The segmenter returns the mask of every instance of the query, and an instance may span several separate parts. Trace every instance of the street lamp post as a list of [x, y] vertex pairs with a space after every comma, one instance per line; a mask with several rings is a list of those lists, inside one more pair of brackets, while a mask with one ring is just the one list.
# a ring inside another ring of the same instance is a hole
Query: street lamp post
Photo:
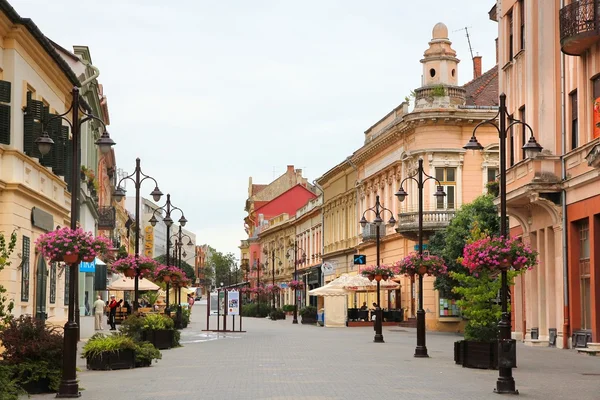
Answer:
[[[298, 259], [297, 254], [299, 249], [302, 253], [302, 257], [301, 259], [303, 263], [306, 259], [306, 253], [303, 249], [299, 248], [297, 240], [295, 240], [293, 245], [288, 251], [288, 256], [289, 258], [289, 250], [293, 249], [294, 252], [293, 256], [294, 260], [294, 280], [297, 280], [297, 271]], [[297, 291], [294, 287], [294, 305], [293, 324], [298, 324], [297, 313], [298, 309], [297, 300]]]
[[[182, 227], [183, 226], [179, 225], [178, 232], [171, 236], [171, 239], [175, 239], [174, 256], [177, 262], [178, 267], [182, 270], [182, 249], [184, 244], [182, 239], [186, 238], [188, 239], [187, 246], [192, 246], [194, 245], [190, 236], [182, 232]], [[176, 300], [178, 302], [179, 306], [181, 302], [181, 287], [176, 296]]]
[[[500, 233], [502, 237], [508, 238], [506, 186], [506, 144], [507, 132], [515, 125], [522, 125], [524, 129], [529, 129], [530, 135], [528, 142], [522, 146], [528, 158], [533, 158], [538, 153], [542, 151], [542, 147], [536, 141], [531, 126], [522, 121], [511, 119], [506, 127], [507, 112], [506, 103], [506, 96], [503, 92], [500, 96], [500, 103], [498, 113], [491, 119], [481, 122], [474, 128], [472, 136], [464, 149], [469, 150], [482, 150], [483, 146], [478, 141], [475, 135], [478, 128], [483, 125], [490, 125], [496, 128], [499, 134], [500, 188]], [[501, 292], [502, 316], [498, 325], [499, 333], [498, 355], [499, 375], [495, 392], [502, 394], [518, 394], [512, 372], [512, 368], [516, 367], [516, 341], [511, 338], [511, 317], [508, 308], [508, 282], [507, 271], [503, 270], [501, 274]], [[500, 118], [497, 124], [495, 118]]]
[[[401, 203], [408, 194], [403, 188], [404, 181], [411, 180], [416, 181], [418, 188], [418, 235], [419, 257], [422, 258], [423, 254], [423, 194], [425, 181], [434, 180], [437, 184], [437, 190], [434, 194], [437, 198], [446, 196], [440, 182], [435, 178], [425, 173], [423, 169], [423, 159], [419, 157], [418, 164], [418, 169], [415, 174], [404, 179], [401, 183], [399, 191], [395, 194]], [[423, 274], [419, 274], [419, 301], [417, 313], [417, 345], [415, 351], [414, 357], [429, 357], [426, 345], [426, 335], [425, 312], [423, 308]], [[418, 179], [414, 178], [418, 175]], [[424, 180], [423, 176], [427, 176]]]
[[[95, 143], [102, 153], [107, 153], [115, 143], [110, 137], [102, 120], [82, 109], [78, 86], [72, 89], [72, 102], [70, 107], [65, 113], [51, 117], [47, 124], [56, 119], [64, 120], [72, 129], [72, 147], [73, 159], [71, 167], [71, 210], [70, 229], [77, 229], [79, 217], [80, 175], [81, 165], [81, 125], [87, 121], [96, 120], [103, 126], [103, 132], [101, 136]], [[64, 335], [63, 368], [61, 381], [58, 392], [57, 397], [65, 398], [80, 397], [78, 382], [76, 376], [76, 367], [77, 345], [79, 330], [78, 321], [75, 311], [77, 281], [79, 261], [70, 265], [69, 274], [70, 279], [69, 288], [68, 319], [64, 327]], [[35, 141], [42, 156], [50, 152], [54, 143], [45, 129]], [[72, 111], [72, 116], [70, 121], [65, 117]], [[84, 115], [80, 119], [80, 113]]]
[[279, 266], [281, 266], [282, 262], [279, 258], [275, 256], [275, 249], [273, 249], [272, 252], [271, 256], [272, 262], [272, 291], [273, 311], [276, 307], [275, 296], [275, 261], [276, 257], [279, 262]]
[[[165, 205], [157, 208], [153, 210], [153, 214], [149, 222], [150, 222], [153, 227], [158, 223], [158, 219], [156, 218], [156, 214], [159, 210], [162, 214], [163, 210], [165, 213], [163, 220], [166, 226], [166, 263], [168, 267], [170, 263], [169, 255], [170, 247], [170, 228], [174, 222], [171, 217], [171, 213], [176, 210], [180, 212], [181, 216], [178, 221], [181, 227], [184, 227], [186, 225], [187, 221], [182, 210], [177, 207], [172, 205], [171, 201], [170, 194], [167, 194], [167, 199]], [[166, 302], [165, 313], [168, 313], [169, 303], [169, 291], [170, 285], [168, 281], [166, 284]]]
[[[374, 223], [376, 227], [376, 256], [377, 260], [376, 262], [378, 269], [380, 266], [380, 227], [383, 223], [383, 219], [381, 217], [384, 211], [388, 211], [392, 215], [387, 223], [390, 225], [395, 225], [396, 221], [391, 210], [386, 208], [381, 204], [379, 195], [377, 195], [375, 206], [365, 210], [360, 221], [361, 226], [364, 228], [369, 222], [365, 217], [366, 213], [370, 211], [375, 213]], [[380, 276], [376, 276], [377, 288], [377, 301], [376, 310], [375, 331], [374, 342], [379, 343], [383, 343], [384, 341], [382, 330], [382, 322], [383, 315], [380, 303]]]
[[133, 173], [120, 179], [113, 194], [114, 199], [119, 202], [125, 197], [126, 191], [121, 184], [124, 180], [129, 180], [133, 182], [136, 190], [135, 207], [135, 227], [136, 231], [135, 238], [135, 251], [136, 267], [134, 279], [134, 297], [133, 308], [134, 312], [138, 310], [139, 282], [139, 268], [137, 265], [137, 260], [139, 259], [140, 225], [140, 206], [141, 200], [140, 191], [142, 183], [147, 179], [151, 180], [155, 183], [155, 188], [150, 194], [155, 201], [159, 201], [163, 194], [158, 187], [158, 185], [155, 179], [143, 173], [141, 169], [141, 163], [140, 158], [136, 158], [136, 166]]

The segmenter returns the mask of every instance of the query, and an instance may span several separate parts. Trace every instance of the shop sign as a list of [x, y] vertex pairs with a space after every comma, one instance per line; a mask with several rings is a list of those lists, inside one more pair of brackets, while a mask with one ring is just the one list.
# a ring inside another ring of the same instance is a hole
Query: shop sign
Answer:
[[95, 271], [96, 261], [95, 259], [91, 262], [81, 262], [79, 266], [79, 271], [82, 272], [87, 272], [94, 273]]
[[52, 214], [44, 211], [36, 207], [32, 207], [31, 218], [32, 225], [41, 229], [47, 232], [54, 230], [54, 222]]
[[153, 227], [151, 226], [146, 226], [145, 229], [144, 240], [145, 238], [144, 245], [144, 256], [151, 258], [153, 257], [154, 238], [153, 231]]

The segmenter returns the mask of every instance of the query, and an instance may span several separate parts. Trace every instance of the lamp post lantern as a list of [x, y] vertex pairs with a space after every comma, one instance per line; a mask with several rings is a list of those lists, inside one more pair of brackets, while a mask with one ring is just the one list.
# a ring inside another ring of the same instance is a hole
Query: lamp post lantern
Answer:
[[[527, 143], [522, 147], [525, 151], [528, 158], [532, 158], [542, 151], [542, 147], [536, 142], [531, 126], [522, 121], [511, 119], [507, 127], [506, 122], [508, 115], [506, 105], [506, 96], [503, 92], [499, 97], [500, 101], [498, 113], [491, 119], [482, 122], [475, 126], [472, 136], [464, 148], [468, 150], [482, 150], [483, 146], [478, 141], [475, 135], [478, 128], [483, 125], [490, 125], [496, 128], [499, 134], [500, 184], [500, 233], [504, 238], [508, 238], [506, 187], [506, 140], [508, 130], [517, 125], [521, 125], [530, 132], [530, 137]], [[501, 274], [501, 292], [502, 316], [498, 325], [499, 335], [498, 353], [499, 375], [494, 392], [502, 394], [518, 394], [512, 372], [512, 368], [516, 367], [516, 341], [511, 338], [511, 317], [508, 308], [508, 282], [507, 271], [503, 270]]]
[[[305, 262], [306, 258], [306, 252], [298, 246], [297, 240], [294, 240], [293, 244], [292, 244], [290, 249], [288, 249], [288, 257], [290, 257], [289, 251], [293, 249], [294, 276], [294, 280], [298, 281], [297, 280], [297, 267], [299, 262]], [[297, 292], [296, 287], [294, 289], [294, 303], [293, 324], [298, 324], [297, 313], [298, 315]], [[298, 251], [302, 252], [301, 260], [298, 260]]]
[[[364, 228], [369, 222], [365, 217], [366, 213], [370, 211], [375, 214], [375, 218], [373, 222], [376, 228], [376, 264], [379, 269], [380, 266], [380, 228], [383, 224], [382, 214], [386, 211], [392, 214], [387, 224], [394, 226], [396, 223], [392, 211], [386, 208], [381, 204], [379, 195], [377, 195], [375, 206], [365, 210], [360, 221], [361, 226]], [[379, 343], [383, 343], [384, 341], [382, 330], [382, 322], [383, 314], [380, 303], [380, 281], [381, 277], [376, 277], [377, 287], [377, 296], [375, 330], [374, 342]]]
[[[126, 191], [121, 184], [124, 180], [129, 180], [134, 183], [136, 192], [135, 207], [135, 253], [136, 265], [139, 258], [140, 226], [140, 206], [141, 200], [140, 191], [142, 183], [147, 179], [151, 180], [155, 183], [155, 188], [150, 194], [155, 201], [159, 201], [163, 194], [158, 187], [158, 185], [155, 179], [143, 173], [141, 169], [141, 163], [140, 158], [136, 158], [136, 166], [133, 173], [120, 179], [113, 194], [113, 198], [119, 203], [126, 195]], [[134, 312], [138, 310], [139, 282], [139, 267], [136, 266], [134, 281], [134, 297], [133, 308]]]
[[[101, 136], [95, 143], [103, 154], [107, 153], [115, 143], [110, 137], [102, 120], [82, 109], [78, 86], [72, 88], [72, 102], [70, 107], [65, 113], [51, 117], [47, 124], [57, 119], [67, 122], [72, 131], [72, 150], [73, 159], [71, 167], [71, 208], [70, 229], [77, 229], [79, 217], [80, 174], [81, 166], [81, 125], [87, 121], [96, 120], [103, 126], [103, 132]], [[57, 397], [64, 398], [72, 398], [81, 396], [76, 375], [77, 344], [79, 333], [79, 327], [75, 309], [78, 271], [79, 262], [70, 264], [69, 275], [69, 289], [68, 318], [64, 328], [64, 337], [63, 366], [62, 375]], [[35, 142], [42, 156], [48, 154], [52, 149], [54, 142], [50, 137], [45, 129]], [[71, 112], [71, 121], [65, 117]], [[80, 119], [80, 113], [84, 115]]]
[[[446, 196], [440, 182], [435, 178], [425, 173], [423, 169], [423, 159], [419, 157], [418, 164], [418, 169], [415, 174], [404, 179], [401, 183], [398, 191], [395, 195], [401, 203], [408, 194], [403, 188], [404, 181], [411, 180], [416, 181], [418, 188], [418, 239], [419, 257], [422, 258], [423, 254], [423, 194], [425, 181], [434, 180], [437, 184], [437, 190], [434, 194], [437, 198]], [[425, 312], [423, 308], [423, 274], [419, 274], [419, 294], [417, 316], [417, 345], [415, 351], [414, 357], [429, 357], [426, 345], [425, 322]]]
[[[188, 221], [185, 217], [184, 213], [181, 209], [177, 207], [172, 205], [170, 194], [167, 194], [167, 199], [165, 205], [157, 208], [153, 210], [153, 214], [150, 223], [154, 226], [158, 223], [158, 219], [156, 217], [156, 213], [160, 211], [160, 213], [165, 212], [165, 216], [163, 217], [163, 221], [166, 226], [166, 263], [168, 267], [170, 264], [169, 254], [170, 250], [170, 228], [174, 222], [171, 217], [171, 213], [176, 210], [180, 212], [181, 216], [179, 220], [178, 220], [180, 227], [184, 227]], [[169, 303], [169, 293], [170, 285], [168, 281], [166, 284], [166, 302], [165, 313], [168, 313]]]

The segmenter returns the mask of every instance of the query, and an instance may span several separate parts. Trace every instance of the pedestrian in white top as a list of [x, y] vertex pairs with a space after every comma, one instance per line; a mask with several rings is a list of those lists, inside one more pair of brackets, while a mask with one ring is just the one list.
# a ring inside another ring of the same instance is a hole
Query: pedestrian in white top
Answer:
[[97, 299], [94, 303], [95, 325], [95, 330], [103, 330], [102, 324], [102, 320], [105, 308], [105, 303], [102, 299], [100, 295], [99, 296], [98, 294]]

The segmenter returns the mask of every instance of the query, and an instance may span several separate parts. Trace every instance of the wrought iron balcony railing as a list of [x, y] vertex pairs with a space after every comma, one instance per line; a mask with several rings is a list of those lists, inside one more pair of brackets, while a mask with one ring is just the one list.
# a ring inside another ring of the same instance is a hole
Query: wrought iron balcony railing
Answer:
[[[441, 230], [448, 226], [450, 222], [457, 212], [454, 210], [437, 210], [433, 211], [423, 211], [423, 231], [429, 234], [437, 230]], [[396, 231], [404, 236], [415, 239], [414, 238], [418, 237], [418, 212], [407, 212], [398, 214], [398, 225]]]
[[573, 1], [561, 9], [559, 13], [561, 50], [566, 54], [576, 56], [580, 56], [586, 52], [589, 48], [600, 40], [600, 0], [580, 0], [578, 1]]
[[116, 224], [116, 209], [110, 205], [105, 207], [98, 207], [98, 229], [105, 230], [114, 229]]

